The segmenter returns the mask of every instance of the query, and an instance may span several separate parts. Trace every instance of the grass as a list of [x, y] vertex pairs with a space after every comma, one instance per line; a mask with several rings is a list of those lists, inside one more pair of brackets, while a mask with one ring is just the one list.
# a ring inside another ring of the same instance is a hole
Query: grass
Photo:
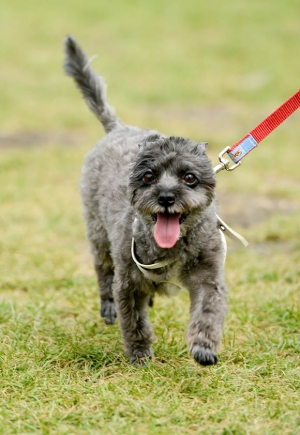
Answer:
[[185, 293], [174, 299], [158, 299], [150, 314], [157, 338], [154, 347], [156, 359], [144, 369], [137, 370], [129, 365], [124, 354], [118, 326], [106, 327], [99, 318], [99, 303], [91, 260], [88, 252], [77, 186], [84, 154], [102, 134], [99, 126], [86, 109], [72, 83], [62, 75], [62, 39], [67, 32], [76, 35], [90, 54], [99, 54], [93, 66], [106, 77], [109, 87], [109, 99], [125, 122], [210, 142], [209, 154], [214, 163], [221, 148], [235, 142], [299, 88], [299, 4], [295, 1], [199, 2], [188, 0], [183, 3], [166, 0], [145, 2], [135, 0], [106, 2], [86, 1], [45, 2], [12, 0], [1, 7], [0, 74], [1, 120], [0, 151], [0, 287], [1, 350], [0, 355], [0, 433], [7, 435], [116, 434], [295, 435], [300, 433], [299, 330], [300, 315], [299, 294], [300, 271], [299, 172], [300, 151], [298, 140], [300, 134], [299, 111], [295, 114], [244, 160], [242, 168], [231, 174], [218, 174], [218, 191], [222, 216], [251, 242], [248, 249], [230, 243], [226, 269], [230, 308], [219, 353], [220, 364], [208, 368], [198, 367], [187, 353], [185, 334], [188, 318], [188, 297]]

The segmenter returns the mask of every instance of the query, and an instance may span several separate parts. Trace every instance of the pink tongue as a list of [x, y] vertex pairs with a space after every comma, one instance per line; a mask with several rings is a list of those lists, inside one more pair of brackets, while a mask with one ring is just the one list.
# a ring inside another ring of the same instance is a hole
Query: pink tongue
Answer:
[[180, 235], [180, 226], [179, 222], [180, 214], [172, 214], [170, 215], [159, 213], [157, 215], [157, 221], [154, 230], [154, 237], [159, 247], [164, 248], [172, 248], [176, 243]]

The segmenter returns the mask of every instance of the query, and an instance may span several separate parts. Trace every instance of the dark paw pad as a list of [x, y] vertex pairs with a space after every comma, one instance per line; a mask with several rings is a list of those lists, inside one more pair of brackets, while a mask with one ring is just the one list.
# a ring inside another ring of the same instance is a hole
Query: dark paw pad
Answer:
[[150, 296], [149, 303], [148, 302], [149, 307], [153, 307], [154, 303], [154, 294]]
[[195, 361], [204, 366], [212, 365], [217, 363], [218, 362], [218, 358], [214, 352], [208, 348], [203, 347], [198, 345], [195, 345], [192, 350], [192, 354], [195, 360]]
[[117, 314], [115, 309], [115, 305], [114, 301], [105, 300], [101, 300], [101, 317], [103, 317], [106, 324], [109, 325], [114, 324], [116, 320]]

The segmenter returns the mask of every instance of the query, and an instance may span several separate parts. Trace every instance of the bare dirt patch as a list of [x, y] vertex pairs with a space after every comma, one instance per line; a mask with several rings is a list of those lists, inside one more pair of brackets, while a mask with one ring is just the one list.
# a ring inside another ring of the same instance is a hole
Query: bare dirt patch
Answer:
[[38, 132], [27, 132], [21, 132], [4, 135], [0, 135], [0, 148], [26, 147], [41, 146], [52, 144], [62, 144], [67, 146], [79, 144], [80, 139], [79, 139], [78, 135], [68, 133]]
[[220, 206], [220, 215], [223, 220], [230, 225], [234, 225], [235, 224], [239, 226], [246, 227], [257, 224], [265, 220], [273, 214], [284, 214], [284, 215], [292, 213], [298, 209], [298, 205], [291, 200], [266, 196], [256, 194], [218, 193], [218, 198]]

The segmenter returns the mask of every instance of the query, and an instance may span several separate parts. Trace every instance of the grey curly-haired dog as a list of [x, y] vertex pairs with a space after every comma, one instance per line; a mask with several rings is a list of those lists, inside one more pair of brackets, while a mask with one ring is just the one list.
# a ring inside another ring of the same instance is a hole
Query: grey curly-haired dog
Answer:
[[101, 122], [107, 134], [86, 156], [81, 179], [81, 192], [87, 229], [87, 236], [91, 246], [101, 299], [101, 315], [107, 324], [113, 324], [118, 316], [126, 352], [132, 362], [141, 362], [154, 356], [151, 346], [154, 339], [153, 331], [148, 318], [148, 306], [155, 294], [169, 294], [176, 288], [185, 288], [190, 294], [190, 321], [187, 332], [187, 339], [190, 351], [197, 362], [203, 365], [215, 364], [218, 360], [216, 350], [221, 338], [226, 311], [226, 289], [224, 281], [224, 248], [216, 217], [217, 208], [215, 196], [215, 174], [206, 153], [206, 143], [198, 143], [182, 137], [167, 137], [155, 131], [124, 125], [116, 116], [106, 100], [106, 87], [103, 79], [92, 70], [87, 58], [73, 37], [68, 36], [65, 41], [65, 55], [64, 66], [66, 73], [73, 78], [91, 110]]

